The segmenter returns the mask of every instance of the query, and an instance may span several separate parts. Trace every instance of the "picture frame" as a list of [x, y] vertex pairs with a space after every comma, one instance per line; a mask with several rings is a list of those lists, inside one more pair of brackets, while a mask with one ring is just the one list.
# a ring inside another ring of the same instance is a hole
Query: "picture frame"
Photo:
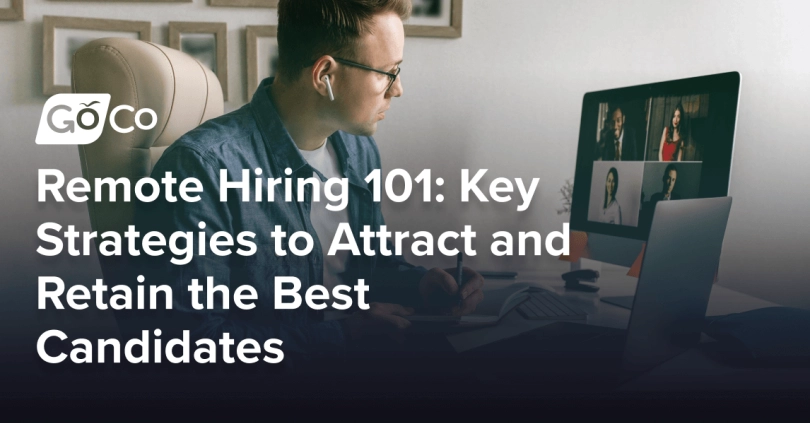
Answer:
[[227, 23], [223, 22], [169, 22], [169, 47], [188, 54], [210, 69], [216, 74], [222, 88], [224, 100], [228, 101], [228, 72], [227, 49]]
[[412, 14], [404, 26], [406, 36], [419, 37], [458, 38], [462, 37], [462, 0], [413, 0], [412, 7]]
[[277, 34], [277, 26], [269, 25], [264, 25], [260, 26], [247, 26], [245, 31], [246, 43], [246, 85], [247, 93], [246, 97], [249, 101], [257, 89], [261, 80], [267, 77], [274, 75], [278, 56], [278, 46], [276, 38]]
[[278, 4], [278, 0], [209, 0], [209, 5], [216, 7], [245, 7], [268, 8], [277, 8]]
[[104, 3], [113, 2], [119, 2], [123, 3], [128, 2], [136, 2], [159, 3], [190, 3], [194, 0], [50, 0], [50, 1], [73, 2], [106, 2]]
[[125, 37], [147, 41], [151, 41], [151, 22], [145, 21], [137, 21], [55, 16], [43, 16], [43, 94], [48, 95], [71, 92], [71, 69], [73, 53], [86, 43], [95, 39], [107, 37]]
[[24, 0], [11, 0], [10, 7], [4, 8], [0, 8], [0, 20], [5, 21], [19, 21], [24, 20]]

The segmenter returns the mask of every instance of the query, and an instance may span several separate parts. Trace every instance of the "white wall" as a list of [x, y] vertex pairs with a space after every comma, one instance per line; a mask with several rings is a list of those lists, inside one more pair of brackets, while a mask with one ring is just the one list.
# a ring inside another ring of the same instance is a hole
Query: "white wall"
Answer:
[[[462, 39], [407, 39], [402, 75], [406, 95], [395, 101], [377, 136], [386, 169], [404, 168], [415, 174], [426, 167], [449, 182], [442, 191], [447, 199], [443, 204], [386, 204], [388, 225], [401, 230], [448, 230], [470, 222], [484, 240], [494, 230], [559, 230], [566, 217], [555, 213], [561, 205], [558, 190], [573, 175], [582, 95], [588, 91], [735, 70], [743, 75], [732, 190], [735, 199], [724, 250], [721, 283], [787, 305], [810, 307], [810, 281], [804, 276], [810, 269], [806, 245], [810, 232], [804, 213], [810, 209], [810, 197], [801, 191], [807, 186], [810, 128], [806, 117], [810, 87], [810, 31], [806, 22], [810, 4], [800, 1], [767, 2], [751, 1], [547, 1], [525, 0], [497, 1], [467, 0], [464, 6], [464, 26]], [[79, 3], [27, 0], [25, 22], [0, 22], [0, 60], [3, 64], [0, 91], [3, 238], [0, 254], [27, 250], [32, 264], [37, 264], [35, 227], [21, 227], [15, 223], [25, 218], [39, 222], [53, 220], [89, 229], [86, 207], [79, 205], [40, 205], [36, 203], [36, 168], [54, 167], [63, 170], [68, 177], [81, 175], [76, 148], [34, 146], [37, 121], [46, 98], [41, 95], [42, 14], [148, 20], [154, 24], [153, 40], [166, 44], [169, 20], [228, 21], [230, 110], [244, 104], [244, 25], [275, 23], [273, 10], [212, 8], [197, 0], [193, 4]], [[498, 176], [542, 179], [532, 207], [524, 213], [515, 212], [516, 204], [460, 204], [458, 184], [460, 168], [489, 168], [488, 180]], [[1, 259], [3, 302], [36, 284], [35, 273], [19, 270], [25, 264]], [[479, 267], [529, 269], [543, 266], [545, 259], [496, 259], [483, 253], [472, 262]], [[75, 268], [89, 280], [99, 274], [94, 260], [59, 262], [52, 274]], [[449, 259], [435, 258], [422, 262], [427, 265], [451, 264]]]

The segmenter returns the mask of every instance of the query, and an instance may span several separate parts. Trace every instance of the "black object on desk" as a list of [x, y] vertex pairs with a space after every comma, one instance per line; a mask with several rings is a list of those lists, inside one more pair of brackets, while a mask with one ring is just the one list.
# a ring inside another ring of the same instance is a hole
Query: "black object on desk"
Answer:
[[595, 283], [600, 276], [599, 272], [588, 269], [583, 269], [562, 274], [562, 278], [565, 282], [565, 289], [587, 292], [596, 292], [601, 288], [591, 285], [585, 285], [580, 282], [590, 282]]

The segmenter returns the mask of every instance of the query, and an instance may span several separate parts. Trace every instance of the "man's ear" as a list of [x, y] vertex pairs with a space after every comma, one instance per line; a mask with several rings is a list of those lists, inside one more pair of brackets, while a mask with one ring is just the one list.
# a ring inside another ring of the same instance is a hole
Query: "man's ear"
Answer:
[[[316, 60], [313, 66], [311, 76], [311, 85], [320, 95], [326, 98], [330, 98], [330, 91], [335, 92], [336, 80], [336, 64], [335, 59], [328, 55], [325, 55]], [[327, 75], [329, 78], [329, 83], [326, 82]]]

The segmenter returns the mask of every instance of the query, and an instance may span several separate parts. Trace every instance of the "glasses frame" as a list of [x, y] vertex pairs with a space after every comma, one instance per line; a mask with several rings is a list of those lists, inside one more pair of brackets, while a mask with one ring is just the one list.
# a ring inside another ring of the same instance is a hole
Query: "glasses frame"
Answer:
[[349, 66], [373, 72], [385, 75], [390, 79], [390, 81], [385, 91], [383, 92], [388, 92], [391, 88], [395, 82], [398, 76], [401, 72], [401, 69], [398, 65], [395, 73], [393, 73], [377, 69], [355, 62], [345, 59], [333, 57], [336, 62]]

